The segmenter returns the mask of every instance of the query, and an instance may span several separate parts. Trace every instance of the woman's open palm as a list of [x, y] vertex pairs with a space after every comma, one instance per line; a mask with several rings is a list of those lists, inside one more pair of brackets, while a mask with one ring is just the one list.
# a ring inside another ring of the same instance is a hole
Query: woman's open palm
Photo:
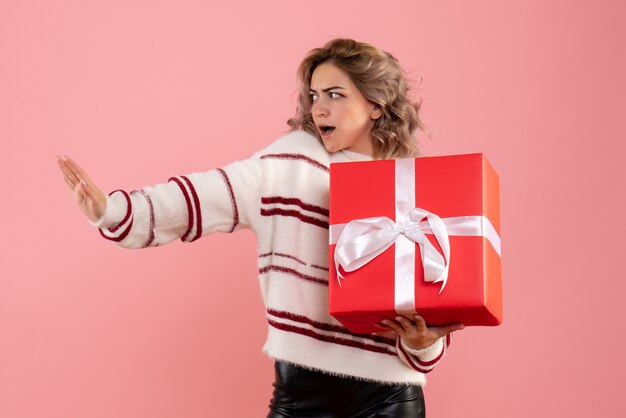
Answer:
[[57, 156], [57, 162], [64, 176], [64, 180], [73, 193], [76, 201], [79, 207], [91, 221], [96, 221], [104, 214], [106, 207], [106, 196], [90, 179], [84, 171], [73, 160], [66, 156], [62, 157]]

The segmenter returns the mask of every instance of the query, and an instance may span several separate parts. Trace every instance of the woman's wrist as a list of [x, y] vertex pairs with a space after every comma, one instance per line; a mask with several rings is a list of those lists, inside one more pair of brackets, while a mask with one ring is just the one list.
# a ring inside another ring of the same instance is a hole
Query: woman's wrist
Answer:
[[427, 354], [432, 351], [440, 352], [440, 349], [439, 345], [442, 344], [442, 338], [437, 339], [430, 344], [426, 346], [421, 348], [417, 348], [413, 347], [406, 342], [400, 336], [400, 342], [405, 350], [410, 354], [417, 356], [423, 356]]

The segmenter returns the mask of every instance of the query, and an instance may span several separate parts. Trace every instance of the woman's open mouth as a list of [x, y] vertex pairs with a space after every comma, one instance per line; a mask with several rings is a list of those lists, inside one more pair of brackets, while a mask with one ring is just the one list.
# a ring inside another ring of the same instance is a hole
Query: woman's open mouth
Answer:
[[328, 137], [334, 132], [335, 128], [335, 127], [327, 125], [320, 125], [319, 128], [320, 133], [322, 137], [326, 138]]

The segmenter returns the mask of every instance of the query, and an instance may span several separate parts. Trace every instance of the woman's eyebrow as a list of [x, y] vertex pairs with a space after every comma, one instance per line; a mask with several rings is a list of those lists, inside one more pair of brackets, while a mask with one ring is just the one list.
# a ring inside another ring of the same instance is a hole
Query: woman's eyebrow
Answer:
[[[327, 89], [322, 89], [322, 92], [329, 92], [330, 90], [337, 89], [348, 90], [344, 88], [339, 86], [332, 86], [334, 87], [325, 88]], [[310, 92], [314, 92], [316, 93], [317, 91], [311, 88], [310, 87]]]

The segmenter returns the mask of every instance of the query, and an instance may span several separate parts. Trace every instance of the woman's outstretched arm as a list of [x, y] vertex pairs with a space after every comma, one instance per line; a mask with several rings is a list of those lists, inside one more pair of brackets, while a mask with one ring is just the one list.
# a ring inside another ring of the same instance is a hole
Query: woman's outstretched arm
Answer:
[[171, 177], [167, 182], [132, 191], [116, 190], [107, 195], [101, 191], [78, 164], [69, 158], [57, 158], [66, 183], [73, 193], [77, 204], [93, 226], [98, 227], [102, 236], [119, 246], [127, 248], [142, 248], [163, 245], [177, 239], [187, 243], [213, 232], [232, 232], [241, 228], [250, 227], [258, 201], [257, 197], [261, 175], [258, 159], [253, 158], [232, 163], [224, 167], [204, 172]]

